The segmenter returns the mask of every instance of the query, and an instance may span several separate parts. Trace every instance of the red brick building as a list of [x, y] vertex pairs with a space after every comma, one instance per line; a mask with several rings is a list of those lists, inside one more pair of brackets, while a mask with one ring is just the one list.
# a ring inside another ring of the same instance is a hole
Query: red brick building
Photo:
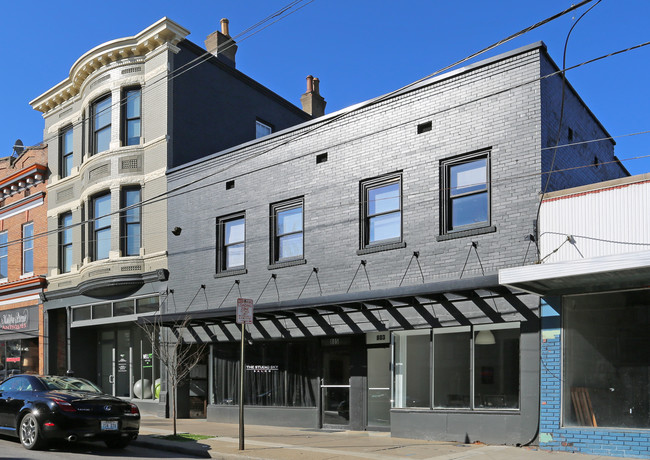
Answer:
[[14, 155], [0, 159], [0, 381], [9, 375], [17, 373], [42, 373], [44, 344], [42, 295], [46, 286], [47, 262], [47, 208], [46, 179], [48, 175], [47, 160], [47, 146], [30, 147]]

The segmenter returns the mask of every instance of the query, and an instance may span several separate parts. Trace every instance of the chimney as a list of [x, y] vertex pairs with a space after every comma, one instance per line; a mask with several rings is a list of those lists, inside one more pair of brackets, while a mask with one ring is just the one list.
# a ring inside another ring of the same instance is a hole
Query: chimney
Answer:
[[221, 27], [221, 31], [216, 31], [212, 33], [206, 38], [205, 43], [206, 50], [214, 55], [221, 61], [234, 68], [235, 66], [235, 56], [238, 48], [235, 41], [229, 36], [229, 23], [228, 19], [224, 18], [220, 20]]
[[302, 110], [316, 118], [324, 115], [325, 111], [326, 102], [319, 92], [319, 79], [309, 75], [307, 78], [307, 91], [301, 97]]

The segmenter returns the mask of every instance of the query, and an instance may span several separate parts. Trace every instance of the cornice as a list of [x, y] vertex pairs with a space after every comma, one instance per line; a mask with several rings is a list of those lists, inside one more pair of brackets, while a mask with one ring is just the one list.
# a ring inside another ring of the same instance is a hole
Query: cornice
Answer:
[[175, 45], [186, 37], [191, 32], [167, 18], [164, 17], [134, 36], [113, 40], [100, 45], [92, 49], [80, 57], [72, 66], [68, 78], [31, 101], [30, 105], [36, 110], [46, 113], [77, 95], [80, 91], [83, 84], [96, 70], [107, 66], [114, 62], [135, 57], [144, 56], [167, 44]]

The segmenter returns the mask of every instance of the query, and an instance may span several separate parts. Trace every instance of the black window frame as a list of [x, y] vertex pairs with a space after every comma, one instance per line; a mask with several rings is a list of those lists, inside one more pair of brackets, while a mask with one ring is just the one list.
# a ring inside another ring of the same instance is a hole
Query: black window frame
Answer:
[[[449, 235], [458, 234], [466, 231], [487, 228], [491, 228], [492, 215], [491, 210], [492, 193], [491, 180], [491, 148], [482, 150], [446, 159], [440, 160], [440, 235]], [[486, 185], [484, 190], [476, 190], [460, 194], [452, 197], [451, 184], [451, 178], [452, 168], [459, 165], [472, 163], [481, 160], [485, 160], [486, 164]], [[487, 199], [486, 220], [471, 224], [461, 225], [454, 228], [452, 224], [452, 207], [453, 200], [470, 196], [474, 196], [486, 193]]]
[[[142, 90], [139, 85], [135, 85], [122, 88], [121, 95], [121, 138], [122, 146], [136, 145], [140, 145], [142, 141]], [[140, 109], [137, 117], [128, 117], [127, 113], [130, 102], [134, 99], [129, 97], [129, 92], [138, 91], [138, 97], [140, 105]], [[140, 135], [137, 143], [129, 143], [128, 130], [129, 122], [133, 121], [138, 120], [140, 121]]]
[[[386, 246], [400, 245], [404, 242], [403, 221], [403, 201], [402, 178], [402, 173], [400, 172], [364, 180], [360, 182], [360, 249], [378, 248]], [[370, 205], [369, 195], [370, 191], [378, 189], [395, 184], [399, 185], [399, 209], [390, 211], [377, 213], [370, 215]], [[375, 218], [395, 213], [399, 213], [400, 225], [400, 233], [399, 237], [380, 240], [372, 242], [370, 240], [370, 234], [371, 220]]]
[[[74, 141], [72, 138], [69, 147], [69, 151], [65, 149], [67, 145], [66, 140], [66, 135], [70, 132], [72, 137], [74, 134], [73, 125], [68, 125], [60, 130], [59, 143], [59, 177], [62, 178], [69, 177], [72, 173], [74, 149]], [[69, 171], [65, 164], [70, 161]]]
[[[72, 261], [73, 259], [73, 254], [70, 254], [70, 261], [69, 259], [70, 268], [66, 269], [68, 259], [67, 261], [66, 254], [68, 249], [72, 250], [73, 244], [73, 238], [71, 234], [69, 240], [66, 237], [66, 231], [71, 233], [72, 217], [72, 212], [70, 211], [59, 215], [59, 231], [58, 235], [59, 239], [59, 258], [58, 263], [59, 273], [67, 273], [71, 272]], [[70, 219], [70, 223], [65, 225], [64, 221], [68, 218]]]
[[[112, 135], [112, 96], [111, 92], [97, 98], [91, 103], [90, 118], [90, 128], [91, 134], [90, 139], [91, 143], [89, 151], [91, 157], [92, 156], [105, 151], [110, 150], [110, 140], [109, 143], [109, 148], [100, 152], [97, 151], [97, 135], [98, 133], [108, 128]], [[97, 113], [96, 109], [99, 104], [108, 99], [109, 101], [109, 109], [110, 107], [109, 116], [110, 122], [106, 125], [99, 127], [96, 126], [96, 119]]]
[[98, 228], [96, 224], [98, 220], [95, 209], [97, 200], [107, 197], [110, 204], [111, 198], [111, 191], [105, 191], [92, 196], [90, 200], [89, 213], [90, 220], [89, 231], [90, 238], [89, 239], [89, 253], [91, 261], [106, 260], [110, 257], [110, 249], [111, 245], [109, 241], [109, 255], [105, 258], [98, 259], [97, 243], [98, 243], [97, 233], [108, 228], [110, 236], [111, 224], [111, 213], [100, 217], [108, 217], [109, 225]]
[[[271, 204], [270, 209], [270, 265], [277, 265], [305, 260], [305, 217], [304, 198], [303, 196]], [[296, 231], [279, 234], [277, 229], [278, 215], [279, 213], [291, 210], [301, 208], [301, 217], [302, 223], [300, 231]], [[302, 238], [302, 250], [299, 256], [280, 258], [280, 239], [297, 234], [301, 234]]]
[[[122, 256], [139, 256], [142, 245], [142, 208], [140, 204], [129, 209], [124, 209], [128, 206], [126, 200], [128, 192], [138, 192], [138, 203], [142, 203], [142, 188], [138, 185], [132, 185], [130, 186], [126, 186], [121, 189], [121, 203], [120, 207], [122, 211], [120, 214], [120, 219], [121, 223], [120, 228], [120, 250]], [[129, 244], [129, 227], [139, 227], [139, 233], [138, 250], [137, 254], [131, 254], [128, 252]], [[132, 216], [131, 211], [137, 210], [137, 220], [129, 221]]]
[[[262, 119], [258, 118], [256, 118], [255, 123], [255, 138], [257, 139], [268, 136], [274, 132], [274, 126], [266, 121]], [[257, 136], [257, 129], [258, 123], [263, 126], [270, 129], [268, 133], [261, 136]]]
[[[217, 274], [225, 275], [232, 274], [240, 274], [246, 271], [246, 215], [245, 211], [235, 213], [217, 218], [217, 248], [216, 271]], [[244, 230], [243, 240], [234, 242], [228, 244], [226, 241], [226, 224], [237, 221], [243, 220]], [[227, 267], [227, 251], [230, 246], [238, 245], [243, 243], [244, 257], [244, 264], [231, 267]]]

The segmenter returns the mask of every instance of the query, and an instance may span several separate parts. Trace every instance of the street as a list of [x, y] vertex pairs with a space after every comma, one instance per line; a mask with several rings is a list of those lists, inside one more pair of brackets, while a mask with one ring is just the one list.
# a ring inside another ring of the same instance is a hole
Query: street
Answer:
[[130, 446], [125, 449], [109, 450], [102, 442], [87, 442], [71, 444], [64, 442], [50, 445], [47, 450], [39, 451], [30, 451], [23, 448], [17, 438], [6, 436], [0, 436], [0, 458], [10, 460], [16, 460], [39, 459], [48, 460], [53, 459], [82, 460], [91, 457], [100, 457], [107, 460], [114, 459], [136, 458], [151, 459], [164, 458], [184, 460], [196, 458], [182, 454], [158, 450], [152, 450], [136, 446]]

